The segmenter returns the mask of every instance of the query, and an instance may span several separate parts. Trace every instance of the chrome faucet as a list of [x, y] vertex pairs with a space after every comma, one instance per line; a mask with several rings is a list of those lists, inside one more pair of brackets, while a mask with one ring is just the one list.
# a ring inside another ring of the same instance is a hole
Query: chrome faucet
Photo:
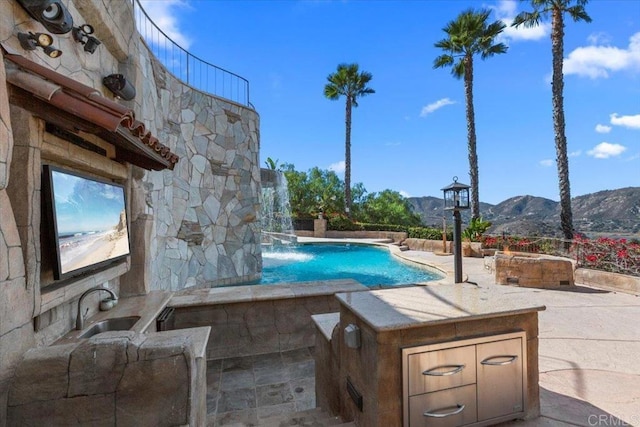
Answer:
[[111, 298], [115, 301], [117, 301], [117, 297], [115, 293], [111, 290], [107, 288], [100, 287], [96, 287], [88, 290], [83, 293], [79, 299], [78, 304], [76, 322], [76, 330], [82, 330], [84, 327], [84, 318], [88, 312], [88, 307], [84, 314], [82, 314], [82, 303], [85, 297], [94, 292], [104, 291], [110, 294]]

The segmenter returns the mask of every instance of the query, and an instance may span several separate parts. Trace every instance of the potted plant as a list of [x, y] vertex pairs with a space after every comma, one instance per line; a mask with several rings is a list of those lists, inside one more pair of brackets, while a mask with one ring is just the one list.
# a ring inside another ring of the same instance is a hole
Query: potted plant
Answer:
[[468, 226], [462, 233], [463, 244], [462, 245], [462, 255], [466, 257], [472, 256], [472, 251], [471, 242], [478, 242], [482, 241], [482, 237], [484, 232], [491, 226], [491, 222], [483, 220], [482, 218], [472, 218]]

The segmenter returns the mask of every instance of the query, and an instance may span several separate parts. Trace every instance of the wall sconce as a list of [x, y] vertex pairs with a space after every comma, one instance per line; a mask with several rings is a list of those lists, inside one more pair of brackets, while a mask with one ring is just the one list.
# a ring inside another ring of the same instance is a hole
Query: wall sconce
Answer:
[[23, 49], [28, 50], [34, 50], [38, 47], [41, 47], [46, 55], [52, 58], [56, 58], [62, 55], [62, 51], [52, 46], [53, 40], [51, 35], [44, 33], [18, 33], [18, 38]]
[[84, 51], [93, 54], [97, 47], [102, 43], [96, 38], [90, 35], [94, 33], [94, 29], [90, 24], [85, 24], [78, 27], [73, 27], [72, 33], [74, 40], [84, 45]]
[[135, 98], [136, 94], [136, 90], [134, 86], [126, 79], [124, 75], [120, 74], [112, 74], [108, 76], [103, 78], [103, 84], [116, 96], [124, 100], [131, 100]]
[[73, 26], [73, 19], [69, 12], [61, 0], [17, 0], [21, 5], [33, 18], [37, 20], [50, 32], [56, 34], [65, 34], [72, 30]]

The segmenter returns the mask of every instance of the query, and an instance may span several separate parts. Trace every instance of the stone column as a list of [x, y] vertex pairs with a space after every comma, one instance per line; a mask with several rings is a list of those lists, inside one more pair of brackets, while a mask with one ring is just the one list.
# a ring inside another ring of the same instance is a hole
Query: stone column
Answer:
[[327, 220], [325, 219], [320, 218], [314, 220], [314, 232], [313, 237], [319, 238], [323, 238], [326, 236], [327, 224]]

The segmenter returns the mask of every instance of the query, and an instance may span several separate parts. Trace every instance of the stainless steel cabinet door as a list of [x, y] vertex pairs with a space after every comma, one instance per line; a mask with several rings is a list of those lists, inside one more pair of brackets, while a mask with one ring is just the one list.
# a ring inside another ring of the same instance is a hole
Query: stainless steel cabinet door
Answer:
[[409, 367], [409, 396], [413, 395], [476, 383], [476, 362], [475, 345], [467, 346], [427, 352], [410, 355], [408, 359]]
[[523, 389], [523, 360], [522, 351], [523, 343], [521, 338], [486, 343], [477, 345], [477, 386], [478, 422], [509, 414], [522, 412], [524, 408]]
[[410, 414], [410, 427], [446, 427], [461, 426], [474, 423], [477, 419], [476, 398], [476, 389], [474, 384], [415, 396], [409, 398]]

